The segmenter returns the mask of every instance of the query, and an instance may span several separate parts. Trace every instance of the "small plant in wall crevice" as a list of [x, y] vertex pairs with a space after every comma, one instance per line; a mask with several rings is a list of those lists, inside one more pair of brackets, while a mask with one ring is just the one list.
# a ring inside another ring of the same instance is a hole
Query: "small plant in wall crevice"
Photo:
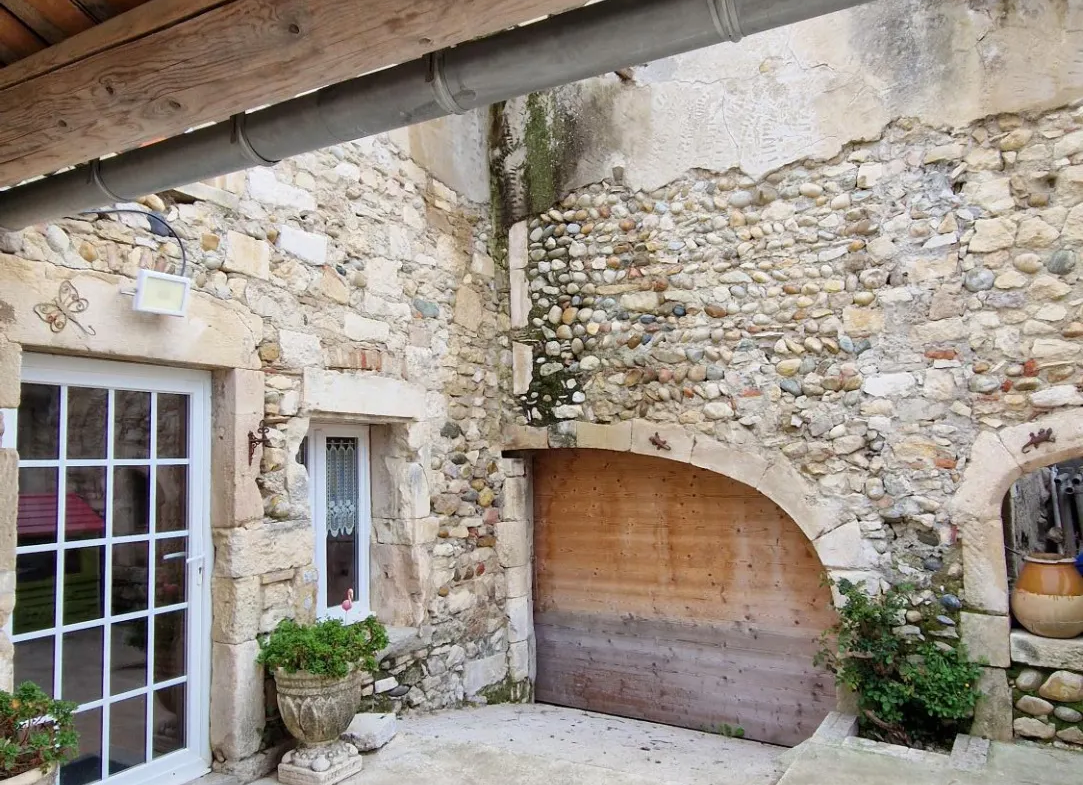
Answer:
[[941, 648], [930, 642], [901, 637], [894, 631], [907, 607], [908, 587], [897, 585], [878, 597], [869, 596], [862, 588], [842, 579], [836, 588], [846, 602], [839, 611], [839, 622], [824, 634], [816, 663], [830, 668], [839, 680], [857, 694], [862, 734], [872, 739], [919, 748], [949, 748], [955, 736], [972, 716], [979, 694], [977, 682], [981, 672], [980, 664], [969, 662], [965, 648], [961, 643], [952, 648]]

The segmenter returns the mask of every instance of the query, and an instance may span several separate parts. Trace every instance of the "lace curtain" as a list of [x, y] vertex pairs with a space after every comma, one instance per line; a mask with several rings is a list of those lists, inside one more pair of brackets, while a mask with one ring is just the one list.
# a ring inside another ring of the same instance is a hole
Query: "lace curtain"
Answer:
[[358, 473], [358, 446], [356, 438], [328, 437], [326, 441], [326, 519], [327, 529], [329, 537], [350, 536], [354, 534], [358, 518], [358, 500], [359, 496]]

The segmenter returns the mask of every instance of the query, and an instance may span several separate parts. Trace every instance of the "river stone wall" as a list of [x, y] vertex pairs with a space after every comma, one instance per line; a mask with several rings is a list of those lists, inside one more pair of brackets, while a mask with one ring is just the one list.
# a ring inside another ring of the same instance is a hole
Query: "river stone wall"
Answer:
[[1083, 746], [1083, 674], [1066, 670], [1039, 669], [1026, 667], [1012, 671], [1010, 685], [1013, 690], [1014, 710], [1013, 731], [1017, 738], [1052, 744], [1056, 746], [1079, 749]]
[[1083, 354], [1083, 289], [1078, 264], [1083, 228], [1083, 110], [1069, 107], [1036, 116], [1000, 115], [951, 132], [900, 119], [873, 141], [851, 144], [829, 161], [801, 160], [756, 180], [739, 172], [693, 171], [662, 189], [643, 193], [612, 179], [572, 193], [512, 231], [511, 264], [517, 422], [539, 427], [567, 422], [615, 423], [630, 419], [672, 424], [773, 461], [787, 460], [814, 484], [819, 502], [830, 502], [838, 525], [857, 523], [863, 540], [850, 566], [913, 582], [926, 591], [963, 592], [955, 526], [947, 510], [978, 432], [1025, 422], [1044, 411], [1082, 405], [1080, 364]]

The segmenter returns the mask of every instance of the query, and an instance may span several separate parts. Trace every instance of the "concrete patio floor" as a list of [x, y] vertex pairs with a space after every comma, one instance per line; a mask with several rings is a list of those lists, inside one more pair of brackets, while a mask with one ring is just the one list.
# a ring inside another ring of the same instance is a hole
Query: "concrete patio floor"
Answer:
[[[382, 750], [366, 757], [364, 772], [348, 781], [348, 785], [408, 785], [426, 783], [445, 785], [774, 785], [786, 767], [778, 759], [787, 749], [764, 744], [547, 705], [503, 705], [402, 719], [398, 736]], [[274, 777], [259, 781], [259, 785], [274, 785]]]
[[[1083, 753], [1033, 746], [992, 743], [974, 766], [961, 768], [949, 757], [849, 739], [818, 736], [792, 750], [754, 742], [547, 705], [502, 705], [401, 719], [397, 737], [379, 752], [366, 756], [364, 772], [346, 781], [347, 785], [1079, 785], [1083, 782]], [[227, 785], [231, 779], [212, 774], [198, 785]], [[256, 785], [277, 785], [274, 776], [257, 781]]]

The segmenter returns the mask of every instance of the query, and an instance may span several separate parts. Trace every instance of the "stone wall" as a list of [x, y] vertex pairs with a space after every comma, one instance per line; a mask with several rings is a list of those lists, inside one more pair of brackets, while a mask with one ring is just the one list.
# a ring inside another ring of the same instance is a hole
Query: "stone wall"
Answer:
[[1076, 748], [1083, 746], [1083, 674], [1064, 670], [1037, 669], [1027, 667], [1016, 671], [1010, 683], [1013, 689], [1014, 707], [1013, 731], [1017, 738], [1049, 742], [1057, 746]]
[[697, 168], [721, 172], [733, 167], [758, 178], [803, 157], [825, 158], [838, 154], [851, 140], [874, 139], [897, 117], [914, 117], [931, 126], [962, 126], [992, 114], [1048, 109], [1077, 99], [1083, 87], [1083, 0], [884, 0], [748, 37], [735, 44], [722, 44], [558, 88], [549, 94], [510, 101], [502, 115], [509, 144], [505, 198], [511, 212], [522, 218], [524, 208], [551, 190], [557, 194], [608, 178], [616, 166], [631, 187], [652, 191]]
[[[1078, 265], [1083, 229], [1083, 110], [1069, 107], [1038, 115], [999, 115], [953, 131], [900, 119], [873, 141], [851, 144], [832, 159], [796, 161], [758, 180], [739, 172], [694, 171], [650, 193], [609, 180], [574, 192], [510, 232], [514, 374], [513, 405], [520, 426], [550, 427], [552, 445], [590, 423], [608, 427], [628, 420], [694, 438], [796, 469], [833, 537], [810, 533], [825, 565], [912, 584], [980, 612], [963, 615], [976, 654], [1007, 667], [1007, 599], [999, 515], [1000, 501], [1024, 460], [1039, 466], [1081, 449], [1073, 429], [1057, 422], [1061, 443], [1017, 455], [1026, 440], [1014, 436], [1030, 421], [1082, 405], [1080, 363], [1083, 358], [1083, 283]], [[993, 495], [971, 506], [983, 529], [971, 528], [964, 544], [999, 552], [999, 562], [974, 560], [973, 584], [967, 587], [957, 536], [970, 511], [952, 511], [952, 503], [980, 434], [1010, 456], [998, 461], [1011, 475], [1004, 486], [972, 485]]]
[[[306, 474], [296, 455], [311, 422], [372, 422], [373, 479], [372, 594], [375, 613], [397, 630], [372, 690], [377, 696], [403, 682], [410, 690], [397, 703], [428, 710], [474, 700], [528, 696], [525, 636], [509, 636], [508, 615], [525, 602], [526, 581], [509, 592], [497, 540], [501, 527], [524, 528], [523, 464], [499, 457], [501, 368], [509, 367], [506, 308], [498, 295], [503, 273], [490, 255], [486, 207], [465, 200], [382, 136], [298, 157], [270, 169], [258, 169], [144, 198], [139, 205], [163, 211], [184, 240], [194, 291], [186, 319], [134, 315], [125, 290], [141, 267], [176, 271], [177, 245], [150, 232], [146, 219], [131, 215], [74, 218], [0, 237], [1, 407], [18, 406], [19, 349], [202, 367], [214, 370], [211, 521], [215, 554], [212, 588], [212, 746], [217, 766], [251, 776], [266, 767], [257, 753], [274, 734], [262, 734], [268, 710], [255, 640], [287, 616], [310, 620], [316, 613], [316, 570]], [[7, 499], [0, 533], [0, 612], [5, 618], [13, 601], [14, 451], [5, 451], [0, 462], [0, 498]], [[90, 305], [79, 319], [92, 333], [71, 327], [55, 334], [30, 311], [34, 303], [50, 301], [62, 280], [72, 281]], [[248, 435], [264, 420], [269, 441], [248, 467]], [[0, 653], [5, 683], [10, 681], [11, 648], [5, 638]], [[519, 495], [506, 504], [509, 486]]]

